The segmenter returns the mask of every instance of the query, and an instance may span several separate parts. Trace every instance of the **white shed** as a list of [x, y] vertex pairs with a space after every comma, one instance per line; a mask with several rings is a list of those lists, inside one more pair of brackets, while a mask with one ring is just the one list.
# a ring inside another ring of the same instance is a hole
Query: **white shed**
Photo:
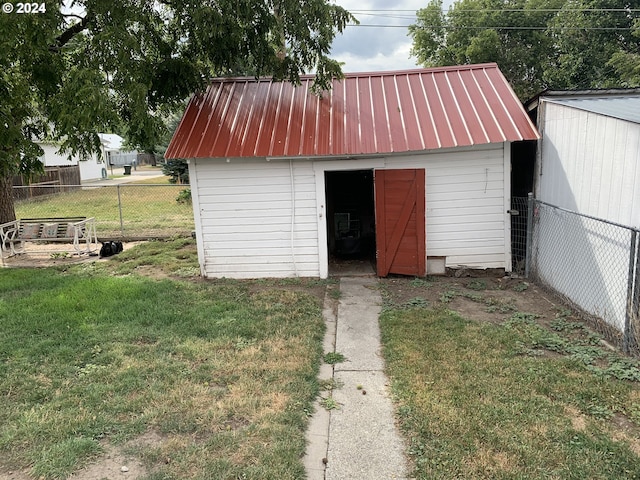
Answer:
[[394, 273], [420, 276], [446, 267], [511, 268], [510, 239], [510, 142], [538, 139], [538, 133], [495, 63], [408, 71], [349, 74], [321, 96], [310, 93], [314, 77], [304, 76], [300, 86], [263, 79], [215, 79], [204, 93], [193, 96], [165, 156], [188, 159], [200, 263], [203, 276], [243, 278], [304, 276], [327, 278], [333, 258], [370, 258], [380, 276]]

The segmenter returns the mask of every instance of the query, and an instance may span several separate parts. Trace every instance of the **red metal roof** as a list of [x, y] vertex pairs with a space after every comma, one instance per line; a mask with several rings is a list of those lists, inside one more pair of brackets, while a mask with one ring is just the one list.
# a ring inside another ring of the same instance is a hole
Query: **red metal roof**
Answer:
[[213, 80], [205, 93], [193, 96], [166, 152], [166, 158], [337, 156], [416, 151], [510, 141], [538, 139], [539, 135], [518, 99], [496, 64], [483, 64], [392, 72], [346, 74], [346, 78], [333, 81], [332, 90], [321, 97], [310, 92], [314, 76], [303, 76], [301, 86], [265, 79], [243, 78]]

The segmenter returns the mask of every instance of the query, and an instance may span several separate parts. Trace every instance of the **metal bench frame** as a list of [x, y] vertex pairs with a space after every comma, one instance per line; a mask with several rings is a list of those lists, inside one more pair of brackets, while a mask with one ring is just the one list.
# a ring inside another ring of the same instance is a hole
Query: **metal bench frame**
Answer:
[[[72, 243], [74, 253], [78, 255], [91, 253], [97, 249], [98, 243], [94, 217], [53, 217], [49, 218], [40, 218], [22, 219], [0, 224], [0, 245], [2, 259], [23, 253], [27, 253], [25, 249], [27, 242], [38, 243], [56, 243], [63, 242]], [[39, 224], [37, 235], [26, 237], [24, 235], [25, 225]], [[55, 235], [42, 237], [43, 230], [46, 226], [51, 227], [57, 223]]]

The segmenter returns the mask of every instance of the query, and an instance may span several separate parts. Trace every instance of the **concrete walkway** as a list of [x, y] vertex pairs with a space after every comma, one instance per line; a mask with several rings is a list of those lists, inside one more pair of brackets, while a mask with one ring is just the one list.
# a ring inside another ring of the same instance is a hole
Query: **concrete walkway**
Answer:
[[322, 365], [319, 377], [321, 381], [333, 378], [337, 387], [331, 393], [323, 392], [325, 398], [331, 395], [332, 400], [339, 407], [328, 411], [318, 403], [307, 434], [308, 445], [305, 463], [308, 480], [393, 479], [407, 479], [407, 469], [404, 453], [404, 446], [395, 426], [393, 406], [389, 396], [388, 381], [383, 371], [384, 365], [380, 350], [380, 336], [378, 322], [382, 301], [377, 289], [377, 280], [369, 277], [347, 277], [340, 280], [340, 297], [337, 319], [331, 307], [325, 307], [324, 313], [327, 329], [324, 346], [325, 352], [335, 351], [344, 355], [347, 361], [334, 365]]

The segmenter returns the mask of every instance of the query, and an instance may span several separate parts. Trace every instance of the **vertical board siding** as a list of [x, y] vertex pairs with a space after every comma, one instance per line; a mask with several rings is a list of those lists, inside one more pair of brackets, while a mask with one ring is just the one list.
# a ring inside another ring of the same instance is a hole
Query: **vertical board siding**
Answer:
[[545, 102], [544, 135], [541, 155], [542, 161], [537, 197], [543, 201], [582, 213], [633, 227], [640, 228], [640, 125], [571, 107]]
[[311, 161], [293, 161], [293, 174], [295, 189], [295, 222], [293, 236], [293, 256], [291, 240], [292, 207], [291, 174], [288, 160], [267, 162], [263, 159], [251, 160], [233, 160], [229, 163], [214, 160], [197, 162], [198, 213], [202, 230], [204, 272], [207, 277], [257, 278], [262, 277], [319, 276], [315, 183]]
[[504, 210], [504, 148], [502, 144], [480, 148], [442, 151], [387, 159], [386, 168], [426, 168], [426, 234], [427, 256], [446, 256], [446, 267], [467, 266], [477, 268], [506, 268], [505, 253], [509, 247], [505, 242], [505, 220], [507, 216]]
[[391, 273], [419, 276], [426, 274], [425, 229], [425, 169], [384, 169], [375, 171], [375, 189], [377, 274], [384, 277]]

